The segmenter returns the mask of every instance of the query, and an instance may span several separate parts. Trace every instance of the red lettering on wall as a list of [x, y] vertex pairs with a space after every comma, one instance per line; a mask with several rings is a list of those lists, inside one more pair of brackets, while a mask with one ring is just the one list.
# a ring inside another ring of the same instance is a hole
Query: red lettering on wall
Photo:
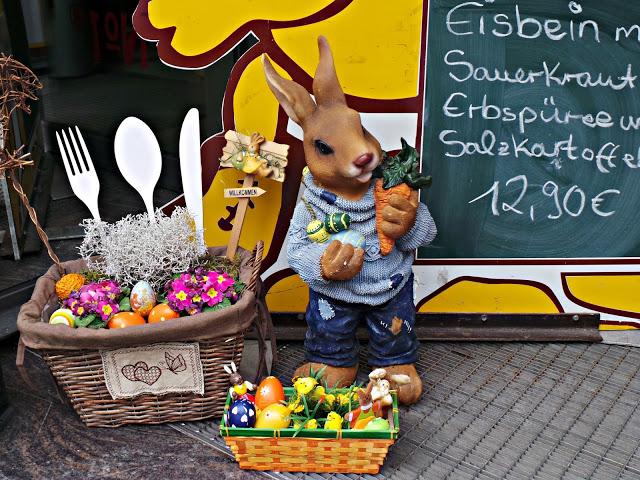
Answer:
[[91, 10], [89, 16], [92, 38], [92, 50], [94, 63], [100, 63], [104, 60], [104, 56], [103, 52], [107, 51], [119, 53], [119, 56], [126, 65], [134, 64], [135, 59], [136, 46], [139, 50], [139, 63], [141, 68], [147, 68], [148, 63], [146, 42], [138, 37], [130, 23], [131, 16], [123, 12], [103, 12]]

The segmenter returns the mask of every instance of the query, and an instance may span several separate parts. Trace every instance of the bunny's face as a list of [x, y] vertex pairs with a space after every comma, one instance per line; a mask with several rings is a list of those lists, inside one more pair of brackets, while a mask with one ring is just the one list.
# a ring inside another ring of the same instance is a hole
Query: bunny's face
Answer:
[[319, 186], [346, 198], [354, 200], [361, 198], [368, 189], [373, 171], [381, 161], [381, 150], [379, 142], [367, 131], [362, 127], [359, 113], [347, 106], [345, 97], [338, 81], [330, 48], [324, 37], [318, 37], [320, 59], [313, 83], [314, 98], [300, 85], [279, 75], [268, 60], [263, 56], [263, 64], [268, 85], [289, 117], [303, 128], [304, 135], [303, 142], [306, 161], [315, 181]]

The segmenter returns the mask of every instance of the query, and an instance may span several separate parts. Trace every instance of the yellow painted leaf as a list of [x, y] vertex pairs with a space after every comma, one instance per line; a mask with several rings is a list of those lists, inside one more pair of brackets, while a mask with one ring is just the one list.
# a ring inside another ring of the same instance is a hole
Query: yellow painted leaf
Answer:
[[[278, 109], [279, 105], [274, 95], [269, 89], [265, 79], [260, 56], [248, 64], [243, 72], [233, 95], [235, 130], [248, 135], [254, 132], [260, 132], [267, 140], [273, 140], [276, 132]], [[291, 78], [288, 74], [272, 61], [272, 63], [278, 72], [286, 78]]]
[[464, 280], [452, 285], [448, 288], [429, 300], [420, 307], [419, 312], [458, 312], [470, 313], [474, 312], [497, 313], [558, 313], [559, 309], [546, 292], [534, 286], [517, 283], [485, 283], [468, 280]]
[[640, 278], [640, 274], [600, 275], [594, 274], [592, 275], [565, 275], [564, 278], [570, 294], [570, 299], [578, 302], [582, 305], [597, 311], [602, 311], [607, 309], [622, 312], [640, 313]]
[[308, 292], [308, 287], [298, 275], [292, 275], [275, 283], [269, 290], [266, 295], [266, 300], [269, 310], [275, 312], [305, 312], [309, 300]]
[[317, 35], [323, 35], [327, 37], [332, 47], [337, 72], [345, 93], [366, 98], [381, 99], [393, 99], [414, 97], [418, 94], [423, 0], [404, 0], [395, 2], [387, 0], [355, 0], [344, 9], [328, 19], [313, 24], [290, 28], [272, 30], [273, 36], [280, 48], [309, 74], [313, 76], [318, 62]]
[[176, 29], [170, 45], [179, 53], [186, 56], [195, 56], [213, 49], [244, 24], [255, 19], [263, 19], [284, 21], [302, 18], [310, 15], [330, 4], [332, 0], [306, 0], [302, 1], [280, 0], [216, 0], [212, 1], [192, 0], [151, 0], [148, 6], [149, 19], [154, 28], [161, 29], [172, 27]]

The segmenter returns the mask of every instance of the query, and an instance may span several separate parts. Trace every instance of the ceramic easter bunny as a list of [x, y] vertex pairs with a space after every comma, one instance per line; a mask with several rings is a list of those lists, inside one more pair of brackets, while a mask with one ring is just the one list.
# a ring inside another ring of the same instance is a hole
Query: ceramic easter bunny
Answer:
[[369, 373], [369, 379], [373, 386], [371, 392], [372, 401], [380, 400], [383, 407], [392, 406], [392, 395], [391, 397], [392, 382], [396, 391], [400, 386], [411, 383], [409, 376], [400, 374], [388, 375], [386, 370], [382, 368], [377, 368]]
[[[331, 50], [325, 38], [318, 37], [319, 61], [313, 83], [314, 99], [304, 87], [279, 75], [265, 56], [263, 64], [268, 85], [289, 117], [303, 128], [303, 145], [309, 172], [304, 175], [305, 190], [302, 201], [296, 207], [289, 230], [287, 251], [289, 264], [310, 287], [310, 299], [306, 317], [308, 328], [305, 344], [307, 363], [297, 369], [295, 376], [305, 376], [326, 366], [323, 376], [328, 385], [351, 386], [357, 373], [358, 349], [356, 330], [360, 321], [365, 320], [369, 330], [369, 363], [375, 367], [384, 367], [389, 375], [404, 374], [411, 380], [397, 389], [400, 403], [411, 404], [418, 400], [422, 391], [422, 384], [414, 365], [418, 358], [418, 341], [412, 327], [415, 320], [412, 266], [416, 248], [429, 243], [436, 235], [435, 225], [425, 205], [419, 203], [417, 191], [408, 198], [393, 194], [382, 212], [381, 231], [397, 242], [389, 255], [382, 255], [376, 233], [372, 173], [382, 160], [381, 144], [362, 126], [359, 113], [348, 107], [336, 73]], [[359, 238], [354, 241], [343, 235], [340, 240], [314, 237], [311, 228], [336, 219]]]
[[246, 381], [238, 371], [234, 362], [233, 361], [228, 365], [224, 365], [223, 368], [229, 375], [229, 381], [232, 385], [229, 389], [229, 393], [234, 400], [241, 398], [248, 394], [248, 392], [255, 389], [255, 385], [248, 381]]

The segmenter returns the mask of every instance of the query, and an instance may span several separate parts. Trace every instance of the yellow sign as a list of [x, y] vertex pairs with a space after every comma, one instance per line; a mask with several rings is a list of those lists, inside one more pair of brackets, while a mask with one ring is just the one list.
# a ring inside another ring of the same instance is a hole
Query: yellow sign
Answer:
[[224, 197], [227, 198], [258, 197], [262, 195], [267, 192], [261, 188], [255, 187], [253, 188], [244, 188], [224, 189]]

